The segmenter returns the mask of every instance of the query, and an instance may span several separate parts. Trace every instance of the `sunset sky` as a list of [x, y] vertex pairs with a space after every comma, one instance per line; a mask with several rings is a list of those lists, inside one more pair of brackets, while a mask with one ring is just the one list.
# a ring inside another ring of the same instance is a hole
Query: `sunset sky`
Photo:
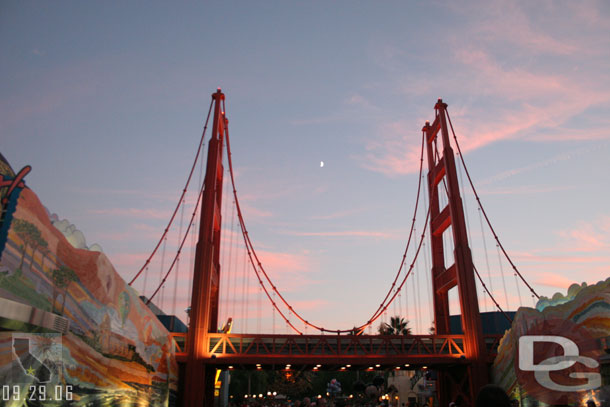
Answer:
[[[212, 93], [220, 86], [225, 93], [237, 187], [249, 232], [262, 261], [284, 295], [306, 319], [329, 328], [347, 328], [364, 323], [384, 297], [401, 261], [415, 202], [422, 125], [433, 118], [436, 99], [446, 102], [471, 175], [497, 234], [525, 277], [541, 295], [550, 296], [576, 282], [594, 283], [610, 276], [610, 3], [602, 1], [336, 2], [209, 2], [183, 5], [165, 2], [3, 2], [0, 6], [0, 151], [17, 171], [27, 163], [34, 168], [25, 180], [51, 212], [70, 221], [85, 234], [88, 245], [98, 242], [124, 279], [133, 277], [157, 242], [177, 202], [195, 155]], [[491, 275], [494, 295], [510, 309], [534, 303], [523, 285], [518, 289], [508, 263], [500, 263], [489, 229], [482, 233], [476, 202], [469, 193], [465, 197], [474, 258], [480, 272]], [[243, 278], [243, 248], [237, 247], [222, 257], [233, 277], [220, 290], [237, 292], [237, 301], [222, 304], [221, 318], [241, 316], [243, 293], [248, 295], [248, 331], [288, 332], [278, 317], [274, 330], [269, 302], [260, 300], [253, 276]], [[427, 332], [431, 318], [424, 257], [412, 282], [387, 314], [405, 316], [416, 332]], [[177, 302], [172, 302], [173, 276], [160, 304], [170, 314], [174, 307], [183, 320], [187, 304], [190, 252], [181, 261]], [[149, 272], [146, 290], [142, 278], [133, 287], [149, 294], [159, 281], [161, 259], [158, 255]], [[178, 242], [179, 217], [167, 243], [164, 263], [169, 264]], [[224, 216], [224, 229], [231, 231], [231, 206]], [[417, 230], [421, 233], [425, 213], [419, 212]], [[225, 232], [225, 248], [235, 241]], [[191, 206], [183, 212], [185, 229]], [[499, 267], [505, 271], [506, 296]], [[491, 306], [481, 298], [483, 312]], [[247, 329], [241, 320], [235, 329]]]

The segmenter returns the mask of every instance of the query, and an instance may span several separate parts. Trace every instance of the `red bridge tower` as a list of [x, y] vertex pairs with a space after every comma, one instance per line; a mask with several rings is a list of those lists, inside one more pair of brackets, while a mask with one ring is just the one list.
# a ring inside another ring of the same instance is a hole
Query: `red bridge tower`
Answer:
[[[430, 207], [430, 220], [434, 309], [436, 334], [450, 334], [448, 291], [457, 285], [458, 290], [466, 358], [470, 362], [465, 373], [464, 368], [450, 369], [444, 371], [439, 379], [439, 395], [460, 395], [469, 400], [484, 385], [488, 383], [488, 376], [486, 363], [487, 351], [483, 337], [474, 274], [472, 257], [468, 241], [464, 213], [457, 175], [453, 149], [450, 144], [446, 116], [446, 105], [440, 98], [435, 106], [436, 117], [431, 126], [428, 121], [423, 128], [426, 140], [428, 167], [428, 187]], [[445, 264], [445, 249], [443, 241], [443, 232], [451, 225], [454, 245], [454, 264], [447, 268]], [[449, 203], [441, 210], [439, 199], [439, 187], [444, 187]], [[441, 405], [448, 405], [449, 400], [441, 400]], [[437, 143], [439, 130], [441, 142]], [[438, 150], [438, 144], [441, 144], [441, 154]]]

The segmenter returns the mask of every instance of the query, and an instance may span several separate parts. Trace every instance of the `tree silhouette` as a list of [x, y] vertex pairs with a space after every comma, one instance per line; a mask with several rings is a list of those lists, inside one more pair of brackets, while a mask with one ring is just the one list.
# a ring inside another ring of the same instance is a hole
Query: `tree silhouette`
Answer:
[[18, 269], [21, 270], [23, 266], [24, 261], [27, 250], [30, 246], [32, 249], [31, 258], [29, 266], [31, 270], [35, 254], [38, 249], [44, 249], [48, 247], [48, 243], [44, 239], [39, 229], [33, 223], [20, 219], [15, 219], [13, 222], [14, 231], [23, 242], [21, 246], [21, 257]]
[[[35, 233], [32, 237], [33, 243], [33, 247], [30, 264], [29, 266], [30, 270], [31, 270], [34, 259], [35, 253], [37, 250], [43, 253], [44, 253], [44, 251], [48, 246], [48, 242], [44, 240], [38, 229], [35, 229]], [[41, 260], [42, 262], [42, 258], [41, 256]]]
[[58, 294], [57, 290], [63, 290], [63, 296], [62, 307], [60, 313], [63, 314], [67, 292], [67, 289], [71, 282], [78, 281], [78, 277], [75, 272], [71, 269], [61, 264], [59, 268], [52, 271], [52, 276], [54, 285], [53, 300], [53, 311], [55, 308], [55, 304], [56, 298]]
[[362, 335], [364, 331], [364, 328], [361, 328], [354, 326], [350, 332], [348, 333], [351, 335]]
[[21, 269], [23, 265], [24, 259], [28, 246], [32, 244], [32, 231], [36, 227], [31, 223], [21, 219], [15, 219], [13, 222], [13, 227], [14, 231], [17, 235], [23, 242], [20, 248], [22, 250], [20, 262], [18, 269]]
[[384, 335], [410, 335], [412, 330], [408, 326], [409, 321], [399, 316], [395, 316], [390, 318], [390, 323], [381, 323], [378, 329], [379, 334]]

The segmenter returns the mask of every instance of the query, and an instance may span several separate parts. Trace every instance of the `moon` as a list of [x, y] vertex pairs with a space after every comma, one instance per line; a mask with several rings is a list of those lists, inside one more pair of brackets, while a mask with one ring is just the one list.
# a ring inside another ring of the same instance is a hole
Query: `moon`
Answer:
[[324, 162], [322, 161], [320, 161], [320, 166], [321, 168], [324, 167]]

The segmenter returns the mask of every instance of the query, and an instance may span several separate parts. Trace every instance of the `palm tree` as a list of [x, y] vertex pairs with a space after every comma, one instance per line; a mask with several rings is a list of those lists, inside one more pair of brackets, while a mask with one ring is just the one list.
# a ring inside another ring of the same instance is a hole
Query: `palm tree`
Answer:
[[384, 335], [410, 335], [412, 330], [408, 326], [409, 321], [399, 316], [395, 316], [390, 318], [390, 323], [383, 323], [379, 326], [378, 330], [379, 334]]
[[364, 327], [357, 327], [355, 325], [349, 333], [351, 335], [362, 335], [364, 331]]

